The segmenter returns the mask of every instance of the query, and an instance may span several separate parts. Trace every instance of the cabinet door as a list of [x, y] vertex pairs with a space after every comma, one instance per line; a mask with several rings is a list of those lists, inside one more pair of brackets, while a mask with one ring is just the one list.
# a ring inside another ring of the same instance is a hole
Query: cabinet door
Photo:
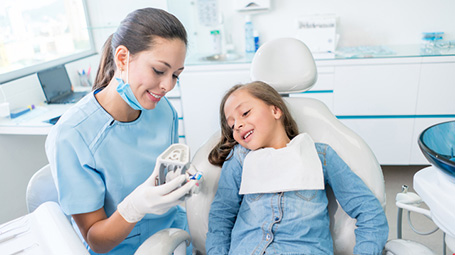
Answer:
[[455, 62], [447, 63], [426, 63], [422, 64], [418, 96], [417, 110], [417, 114], [426, 115], [449, 114], [455, 115]]
[[200, 146], [214, 133], [220, 129], [219, 118], [219, 111], [221, 99], [227, 90], [238, 83], [246, 83], [250, 81], [249, 73], [249, 67], [244, 69], [228, 70], [219, 70], [197, 71], [186, 70], [180, 77], [181, 96], [182, 100], [183, 118], [185, 129], [185, 135], [186, 141], [190, 148], [192, 156]]
[[363, 65], [337, 66], [335, 70], [334, 110], [336, 115], [411, 115], [415, 114], [419, 76], [420, 64], [393, 64], [381, 65]]
[[342, 119], [341, 121], [364, 139], [365, 141], [371, 148], [381, 165], [408, 165], [411, 155], [411, 150], [412, 132], [415, 119], [409, 118], [403, 119]]

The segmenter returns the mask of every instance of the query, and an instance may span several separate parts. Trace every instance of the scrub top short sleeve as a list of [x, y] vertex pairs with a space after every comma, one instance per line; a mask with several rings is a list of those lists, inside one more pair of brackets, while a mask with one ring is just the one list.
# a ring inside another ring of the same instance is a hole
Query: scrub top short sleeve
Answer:
[[[88, 212], [97, 210], [103, 207], [105, 194], [105, 185], [102, 177], [96, 170], [91, 168], [94, 164], [92, 155], [88, 147], [83, 140], [78, 132], [74, 129], [69, 129], [64, 132], [60, 132], [60, 139], [56, 140], [54, 144], [53, 152], [56, 158], [64, 160], [56, 160], [52, 162], [54, 166], [51, 166], [59, 194], [59, 202], [62, 209], [65, 213], [69, 215]], [[56, 171], [56, 169], [64, 169], [64, 171]]]

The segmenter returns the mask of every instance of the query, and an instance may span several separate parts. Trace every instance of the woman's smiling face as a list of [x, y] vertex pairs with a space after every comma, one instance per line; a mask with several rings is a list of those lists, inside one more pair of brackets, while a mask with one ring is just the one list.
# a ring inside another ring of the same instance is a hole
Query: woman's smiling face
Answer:
[[184, 62], [186, 54], [186, 47], [183, 41], [179, 39], [168, 39], [156, 37], [152, 49], [141, 52], [130, 59], [129, 68], [129, 82], [132, 90], [141, 105], [147, 109], [154, 109], [156, 105], [165, 94], [174, 88], [179, 76], [184, 68]]

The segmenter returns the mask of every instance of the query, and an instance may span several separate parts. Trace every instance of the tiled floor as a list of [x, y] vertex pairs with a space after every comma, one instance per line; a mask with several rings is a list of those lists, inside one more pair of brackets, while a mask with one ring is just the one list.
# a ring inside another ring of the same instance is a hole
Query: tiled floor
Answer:
[[[386, 214], [389, 224], [389, 239], [397, 239], [397, 208], [395, 204], [395, 198], [397, 193], [401, 192], [402, 185], [405, 184], [409, 187], [409, 191], [414, 192], [413, 188], [413, 177], [415, 173], [426, 166], [382, 166], [385, 180], [386, 196], [387, 203], [386, 208]], [[414, 233], [408, 223], [406, 210], [403, 214], [403, 226], [402, 231], [403, 239], [407, 239], [417, 241], [425, 245], [437, 254], [442, 254], [442, 246], [443, 242], [442, 237], [442, 233], [440, 230], [430, 235], [424, 236]], [[412, 212], [411, 216], [412, 222], [415, 228], [420, 231], [425, 232], [435, 228], [434, 223], [426, 218], [426, 217]], [[446, 254], [452, 254], [448, 250]]]

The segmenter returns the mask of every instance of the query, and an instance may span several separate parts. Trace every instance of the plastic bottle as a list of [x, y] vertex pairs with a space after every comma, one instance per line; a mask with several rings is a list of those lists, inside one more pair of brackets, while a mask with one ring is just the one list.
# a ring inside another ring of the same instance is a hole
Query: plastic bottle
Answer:
[[255, 52], [255, 46], [254, 33], [254, 29], [250, 16], [246, 16], [245, 31], [245, 51], [247, 55], [250, 54], [254, 54]]
[[212, 38], [212, 50], [214, 55], [220, 55], [222, 52], [221, 39], [221, 35], [219, 30], [214, 30], [210, 31]]
[[255, 53], [256, 52], [260, 46], [259, 34], [257, 30], [254, 30], [254, 34], [253, 32], [254, 36], [255, 49]]

